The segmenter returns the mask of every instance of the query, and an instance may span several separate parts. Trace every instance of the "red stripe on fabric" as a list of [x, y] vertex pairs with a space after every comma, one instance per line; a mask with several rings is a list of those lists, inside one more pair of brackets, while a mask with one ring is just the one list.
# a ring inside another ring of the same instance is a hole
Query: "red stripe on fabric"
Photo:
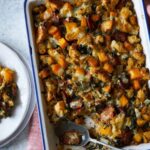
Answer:
[[38, 118], [38, 114], [37, 107], [35, 109], [32, 117], [29, 124], [29, 128], [28, 143], [27, 150], [42, 150], [42, 140], [40, 130], [39, 122]]

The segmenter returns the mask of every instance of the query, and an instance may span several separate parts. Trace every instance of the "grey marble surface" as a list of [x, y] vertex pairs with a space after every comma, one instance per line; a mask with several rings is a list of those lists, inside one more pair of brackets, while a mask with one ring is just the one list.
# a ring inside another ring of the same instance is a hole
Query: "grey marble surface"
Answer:
[[[24, 17], [24, 13], [23, 6], [24, 0], [0, 0], [0, 42], [3, 42], [9, 46], [14, 49], [19, 53], [27, 60], [29, 60], [28, 45], [27, 41], [25, 24]], [[22, 132], [20, 136], [16, 138], [13, 142], [3, 149], [4, 150], [25, 150], [27, 147], [27, 141], [28, 125], [25, 130]]]

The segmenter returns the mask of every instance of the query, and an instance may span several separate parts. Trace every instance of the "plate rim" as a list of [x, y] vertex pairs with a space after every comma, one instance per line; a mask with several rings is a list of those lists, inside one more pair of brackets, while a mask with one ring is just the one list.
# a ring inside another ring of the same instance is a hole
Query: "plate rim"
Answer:
[[15, 130], [7, 137], [3, 140], [1, 140], [0, 144], [0, 148], [4, 147], [5, 146], [15, 139], [23, 130], [25, 128], [29, 121], [31, 117], [34, 110], [35, 104], [35, 100], [31, 100], [34, 99], [34, 94], [33, 96], [34, 91], [33, 84], [31, 78], [31, 70], [28, 63], [27, 62], [24, 58], [13, 49], [2, 42], [0, 42], [0, 46], [4, 47], [11, 53], [16, 56], [16, 57], [20, 62], [22, 64], [23, 68], [25, 71], [27, 77], [28, 83], [29, 93], [28, 97], [29, 99], [27, 103], [26, 110], [25, 108], [24, 114], [21, 120]]

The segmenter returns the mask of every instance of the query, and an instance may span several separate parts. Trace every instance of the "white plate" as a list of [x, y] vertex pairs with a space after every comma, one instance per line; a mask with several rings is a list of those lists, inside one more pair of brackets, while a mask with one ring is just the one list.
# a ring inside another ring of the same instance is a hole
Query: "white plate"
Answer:
[[15, 71], [17, 76], [17, 80], [16, 80], [18, 88], [18, 98], [16, 99], [17, 103], [13, 112], [12, 116], [1, 120], [0, 123], [0, 143], [2, 143], [5, 141], [15, 133], [23, 121], [27, 113], [28, 107], [29, 109], [29, 105], [31, 98], [31, 84], [29, 76], [28, 71], [26, 68], [26, 67], [22, 61], [14, 51], [6, 46], [4, 44], [0, 43], [0, 65], [7, 67]]

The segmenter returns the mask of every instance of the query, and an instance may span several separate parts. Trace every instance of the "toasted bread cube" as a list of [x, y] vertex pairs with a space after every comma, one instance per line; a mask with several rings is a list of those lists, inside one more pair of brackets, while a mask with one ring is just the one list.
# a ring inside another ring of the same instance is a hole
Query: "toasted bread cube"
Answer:
[[106, 53], [102, 51], [98, 53], [99, 61], [101, 62], [105, 62], [109, 60], [109, 59]]
[[60, 76], [62, 76], [64, 72], [64, 70], [61, 66], [60, 64], [55, 64], [51, 66], [52, 71], [55, 75]]
[[72, 5], [68, 2], [66, 2], [60, 10], [60, 15], [64, 17], [71, 17], [72, 15], [72, 9], [73, 9]]
[[127, 97], [123, 95], [120, 97], [120, 106], [123, 107], [129, 106], [128, 105], [129, 103]]
[[103, 68], [106, 72], [111, 73], [113, 72], [113, 66], [111, 64], [107, 63], [105, 63], [103, 67]]
[[141, 103], [142, 102], [144, 101], [146, 97], [143, 89], [139, 89], [141, 90], [138, 90], [137, 94], [137, 98], [140, 99]]
[[98, 79], [103, 82], [106, 83], [104, 82], [108, 82], [108, 76], [107, 75], [103, 73], [99, 73], [98, 75]]
[[58, 40], [58, 45], [63, 49], [65, 49], [66, 48], [68, 44], [67, 41], [63, 38], [62, 38]]
[[52, 9], [50, 8], [49, 8], [46, 10], [45, 11], [41, 17], [45, 20], [49, 19], [52, 15], [53, 13]]
[[133, 82], [133, 86], [135, 90], [137, 90], [141, 88], [139, 80], [134, 80]]
[[50, 74], [49, 70], [46, 68], [42, 70], [39, 72], [39, 76], [42, 80], [43, 79], [47, 78]]
[[107, 20], [109, 21], [105, 21], [101, 24], [101, 28], [102, 32], [107, 32], [112, 30], [113, 25], [113, 21], [111, 20]]
[[65, 102], [63, 101], [58, 101], [54, 107], [54, 109], [56, 113], [59, 117], [63, 117], [64, 115], [67, 111], [65, 107]]
[[36, 43], [39, 44], [40, 43], [45, 39], [46, 35], [46, 31], [45, 27], [41, 26], [39, 26], [38, 29], [37, 34], [37, 38]]
[[46, 2], [46, 7], [49, 8], [53, 9], [51, 10], [54, 11], [56, 10], [59, 9], [58, 5], [56, 3], [52, 2], [49, 0], [44, 0], [46, 1], [45, 4]]
[[143, 135], [147, 140], [148, 142], [150, 139], [150, 131], [146, 131], [148, 132], [144, 132]]
[[38, 46], [38, 50], [39, 54], [45, 54], [47, 50], [46, 49], [46, 45], [44, 43], [40, 43]]
[[47, 65], [51, 65], [54, 61], [52, 57], [48, 55], [42, 55], [41, 54], [40, 59], [44, 65], [49, 64]]
[[116, 50], [121, 53], [122, 53], [126, 52], [126, 49], [124, 47], [122, 42], [118, 42], [114, 40], [111, 42], [111, 48]]
[[104, 41], [104, 39], [102, 35], [97, 35], [95, 39], [96, 44], [103, 43]]
[[137, 68], [133, 68], [135, 69], [130, 69], [129, 71], [130, 77], [132, 80], [137, 79], [143, 78], [142, 77], [141, 71]]
[[123, 7], [120, 12], [120, 17], [126, 20], [127, 18], [128, 20], [129, 16], [133, 15], [132, 14], [132, 13], [129, 9], [128, 7]]
[[79, 51], [76, 50], [75, 47], [71, 46], [69, 48], [69, 56], [72, 58], [78, 58], [80, 55]]
[[85, 79], [85, 70], [83, 68], [77, 67], [75, 71], [75, 76], [77, 79], [81, 81]]
[[133, 36], [128, 36], [128, 41], [132, 44], [134, 44], [140, 42], [140, 38], [139, 38], [135, 35], [131, 35]]

